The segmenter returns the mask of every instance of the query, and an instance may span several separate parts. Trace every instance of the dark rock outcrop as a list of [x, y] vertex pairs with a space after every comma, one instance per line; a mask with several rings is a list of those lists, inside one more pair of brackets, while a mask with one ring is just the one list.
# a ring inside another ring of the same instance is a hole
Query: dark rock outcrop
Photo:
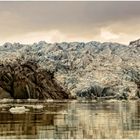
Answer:
[[70, 95], [70, 93], [69, 93], [60, 86], [56, 80], [55, 81], [54, 75], [52, 72], [42, 69], [38, 66], [36, 62], [31, 60], [26, 62], [22, 62], [18, 60], [17, 62], [13, 63], [8, 63], [10, 64], [4, 63], [6, 64], [0, 64], [0, 98], [11, 98], [9, 97], [16, 99], [29, 99], [27, 98], [36, 99], [68, 99]]
[[3, 89], [0, 87], [0, 98], [6, 98], [10, 99], [11, 97], [11, 95]]
[[98, 85], [94, 85], [85, 89], [83, 89], [77, 92], [77, 96], [83, 98], [83, 97], [89, 99], [95, 99], [103, 97], [107, 98], [105, 97], [111, 97], [111, 99], [114, 95], [114, 99], [116, 97], [114, 92], [113, 91], [110, 87], [102, 87]]
[[136, 47], [140, 47], [140, 39], [138, 39], [134, 41], [131, 41], [129, 45], [136, 46]]

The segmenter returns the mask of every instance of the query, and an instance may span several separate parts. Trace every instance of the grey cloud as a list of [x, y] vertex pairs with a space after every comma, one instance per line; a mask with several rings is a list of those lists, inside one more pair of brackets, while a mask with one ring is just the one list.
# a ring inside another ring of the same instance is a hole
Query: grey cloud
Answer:
[[[140, 16], [139, 18], [140, 12], [140, 2], [138, 1], [134, 2], [113, 1], [103, 2], [99, 1], [99, 2], [95, 1], [89, 2], [84, 1], [78, 2], [71, 1], [71, 2], [35, 2], [26, 2], [28, 1], [23, 2], [19, 1], [12, 2], [8, 2], [4, 1], [6, 2], [0, 2], [0, 14], [1, 20], [0, 25], [1, 23], [0, 31], [2, 32], [6, 32], [2, 34], [18, 34], [26, 32], [39, 31], [45, 31], [53, 29], [58, 29], [65, 32], [78, 34], [76, 33], [78, 33], [82, 35], [94, 33], [96, 34], [99, 33], [101, 27], [108, 26], [119, 23], [118, 25], [123, 25], [126, 29], [127, 28], [133, 24], [135, 27], [135, 21], [140, 21]], [[6, 15], [2, 13], [4, 13], [9, 13], [9, 16], [8, 14]], [[129, 30], [125, 29], [124, 29], [125, 32]], [[119, 29], [119, 27], [116, 28]], [[125, 26], [127, 23], [126, 27]]]
[[122, 20], [129, 19], [135, 17], [139, 18], [140, 12], [140, 1], [134, 2], [94, 2], [96, 1], [90, 2], [49, 2], [45, 1], [47, 2], [0, 2], [0, 12], [3, 11], [7, 11], [22, 17], [26, 22], [27, 20], [27, 24], [31, 22], [31, 23], [39, 26], [44, 25], [55, 26], [55, 24], [65, 25], [74, 24], [86, 24], [84, 25], [112, 21]]

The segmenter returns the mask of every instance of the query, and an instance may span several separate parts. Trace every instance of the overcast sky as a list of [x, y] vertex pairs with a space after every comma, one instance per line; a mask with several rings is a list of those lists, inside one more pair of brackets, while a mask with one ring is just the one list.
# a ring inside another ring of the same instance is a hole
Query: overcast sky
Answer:
[[104, 42], [108, 41], [117, 42], [128, 44], [132, 40], [140, 38], [140, 1], [134, 2], [123, 2], [119, 1], [117, 2], [113, 1], [105, 2], [97, 2], [93, 1], [87, 2], [60, 2], [62, 1], [56, 2], [24, 2], [8, 2], [0, 2], [0, 44], [3, 44], [5, 42], [13, 42], [30, 43], [37, 42], [41, 40], [45, 40], [47, 42], [59, 42], [68, 41], [66, 42], [75, 41], [85, 41], [85, 42], [94, 40]]

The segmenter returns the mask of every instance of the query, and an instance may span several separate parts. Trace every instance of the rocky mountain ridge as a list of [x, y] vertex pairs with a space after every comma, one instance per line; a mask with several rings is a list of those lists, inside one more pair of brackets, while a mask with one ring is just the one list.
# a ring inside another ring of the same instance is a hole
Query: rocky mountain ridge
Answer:
[[16, 62], [18, 59], [23, 61], [23, 62], [31, 59], [35, 60], [42, 69], [46, 69], [54, 73], [54, 77], [66, 88], [70, 91], [73, 96], [88, 98], [97, 97], [112, 96], [119, 99], [124, 98], [133, 98], [140, 94], [139, 86], [140, 80], [140, 47], [137, 45], [133, 45], [133, 42], [129, 45], [125, 45], [117, 43], [112, 43], [108, 42], [102, 43], [94, 41], [88, 42], [87, 43], [81, 42], [73, 42], [69, 43], [65, 42], [52, 44], [42, 41], [31, 45], [25, 45], [17, 43], [12, 44], [10, 43], [6, 43], [2, 46], [0, 46], [0, 59], [3, 63], [12, 62]]

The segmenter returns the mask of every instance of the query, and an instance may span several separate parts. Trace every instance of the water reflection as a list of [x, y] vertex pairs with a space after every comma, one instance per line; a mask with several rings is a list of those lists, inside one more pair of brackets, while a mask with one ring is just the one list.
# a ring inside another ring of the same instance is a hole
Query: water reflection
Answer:
[[10, 105], [5, 107], [5, 109], [0, 108], [0, 138], [45, 138], [61, 139], [62, 138], [66, 139], [71, 138], [71, 139], [80, 138], [80, 139], [87, 138], [85, 139], [92, 138], [140, 138], [140, 102], [136, 101], [126, 102], [101, 102], [97, 103], [93, 102], [73, 102], [59, 102], [43, 103], [45, 107], [43, 110], [31, 110], [30, 112], [23, 114], [12, 114], [7, 110]]

